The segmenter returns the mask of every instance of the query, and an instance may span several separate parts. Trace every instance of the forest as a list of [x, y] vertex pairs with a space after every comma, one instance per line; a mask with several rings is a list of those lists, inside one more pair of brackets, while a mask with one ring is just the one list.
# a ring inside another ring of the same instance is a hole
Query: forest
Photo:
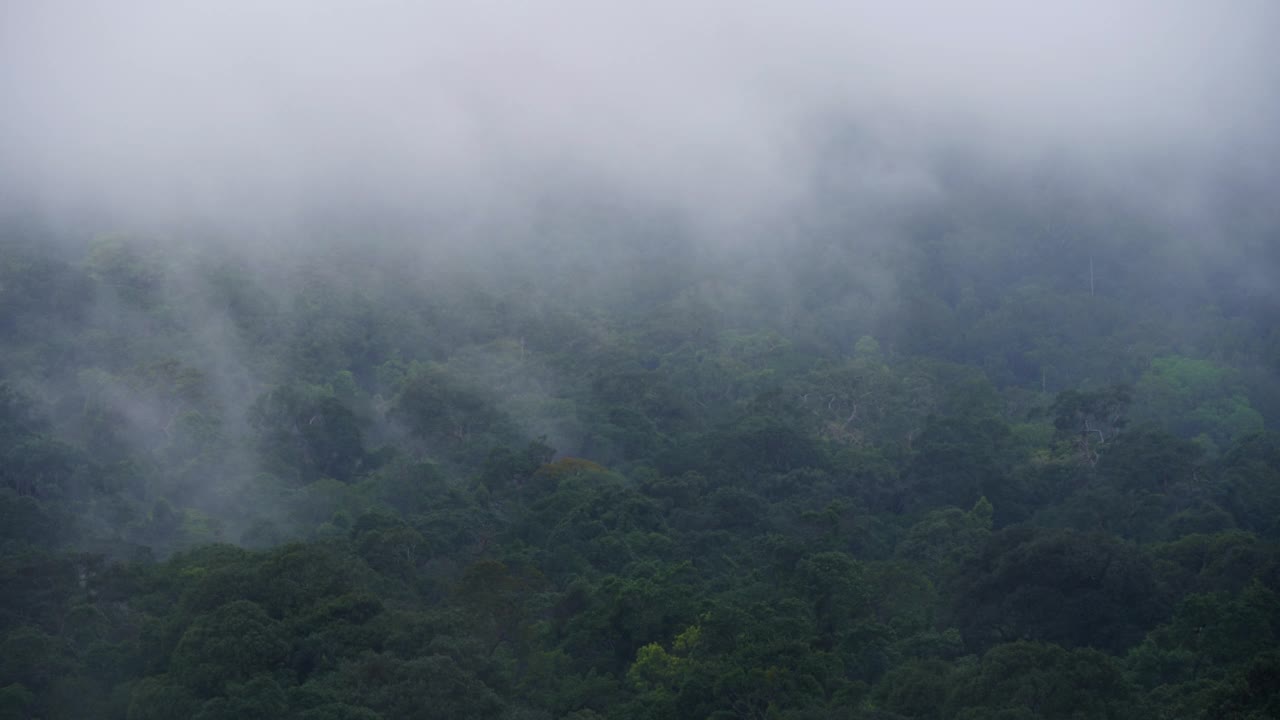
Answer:
[[560, 12], [408, 3], [50, 3], [0, 6], [0, 414], [0, 720], [1093, 720], [1260, 720], [1280, 716], [1280, 65], [1274, 61], [1274, 3], [1088, 2], [1058, 13], [1030, 3], [924, 4], [933, 22], [874, 3], [839, 10], [829, 3], [553, 4]]
[[[369, 252], [335, 240], [307, 258], [248, 258], [208, 242], [103, 234], [76, 242], [13, 222], [0, 245], [2, 587], [0, 674], [5, 718], [202, 718], [1265, 718], [1280, 710], [1280, 376], [1280, 330], [1267, 297], [1187, 271], [1153, 275], [1163, 244], [1107, 242], [1091, 261], [1079, 243], [1028, 242], [1052, 196], [969, 211], [976, 198], [934, 208], [879, 259], [898, 287], [891, 306], [860, 283], [866, 260], [842, 247], [838, 222], [770, 271], [759, 258], [697, 257], [671, 226], [631, 218], [636, 233], [666, 233], [648, 243], [611, 228], [611, 213], [583, 213], [501, 269], [466, 260], [431, 273], [412, 245]], [[595, 259], [556, 249], [566, 237], [595, 234]], [[1138, 221], [1093, 213], [1092, 223], [1125, 228]]]

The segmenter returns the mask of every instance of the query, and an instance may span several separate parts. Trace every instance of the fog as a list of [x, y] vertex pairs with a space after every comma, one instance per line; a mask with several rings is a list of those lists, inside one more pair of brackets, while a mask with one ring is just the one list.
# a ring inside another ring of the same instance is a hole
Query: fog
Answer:
[[76, 2], [6, 3], [0, 19], [0, 178], [9, 209], [59, 218], [78, 211], [131, 231], [198, 223], [235, 230], [224, 234], [290, 236], [319, 217], [395, 214], [493, 235], [553, 202], [595, 196], [617, 207], [673, 213], [692, 231], [718, 244], [771, 236], [811, 211], [834, 146], [842, 147], [842, 185], [869, 206], [910, 203], [938, 192], [938, 162], [958, 153], [1004, 172], [1023, 173], [1049, 166], [1087, 178], [1098, 192], [1163, 205], [1168, 213], [1200, 213], [1207, 185], [1272, 172], [1277, 153], [1280, 67], [1269, 44], [1280, 23], [1280, 8], [1269, 2], [1082, 2], [1047, 5], [1007, 1], [833, 4], [802, 2], [606, 3], [314, 3]]
[[492, 718], [528, 720], [676, 717], [845, 718], [1274, 717], [1280, 701], [1280, 278], [1280, 0], [538, 0], [0, 0], [0, 715], [4, 718]]
[[[1263, 324], [1277, 303], [1280, 68], [1271, 46], [1280, 18], [1275, 2], [876, 2], [536, 3], [302, 2], [5, 2], [0, 13], [0, 242], [66, 243], [66, 267], [0, 254], [0, 322], [17, 337], [0, 368], [76, 442], [105, 457], [151, 457], [156, 471], [130, 478], [140, 498], [173, 497], [225, 520], [231, 537], [284, 504], [255, 474], [275, 473], [283, 495], [322, 477], [349, 481], [370, 470], [377, 447], [450, 458], [471, 473], [484, 454], [430, 428], [409, 428], [393, 413], [423, 377], [424, 408], [456, 403], [475, 410], [499, 440], [543, 437], [562, 452], [614, 462], [656, 462], [653, 449], [627, 450], [633, 420], [658, 437], [687, 437], [807, 378], [805, 368], [851, 358], [864, 335], [889, 358], [928, 357], [979, 368], [996, 385], [1048, 392], [1136, 379], [1160, 355], [1211, 356], [1249, 375], [1248, 398], [1266, 414], [1280, 403]], [[638, 367], [676, 388], [665, 401], [614, 417], [615, 403], [641, 403], [607, 382]], [[323, 399], [359, 421], [362, 431], [316, 439], [294, 416]], [[317, 460], [309, 443], [355, 437], [343, 463]], [[244, 513], [243, 488], [259, 488], [257, 515]]]

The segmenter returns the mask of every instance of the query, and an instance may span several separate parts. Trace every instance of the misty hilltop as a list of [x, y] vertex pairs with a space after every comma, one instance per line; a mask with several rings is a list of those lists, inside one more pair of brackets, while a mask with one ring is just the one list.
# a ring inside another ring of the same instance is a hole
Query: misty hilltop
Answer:
[[53, 1], [0, 7], [0, 718], [564, 719], [627, 718], [1269, 718], [1280, 708], [1280, 167], [1280, 66], [1271, 47], [1280, 12], [1275, 2], [948, 3], [587, 3], [196, 3]]

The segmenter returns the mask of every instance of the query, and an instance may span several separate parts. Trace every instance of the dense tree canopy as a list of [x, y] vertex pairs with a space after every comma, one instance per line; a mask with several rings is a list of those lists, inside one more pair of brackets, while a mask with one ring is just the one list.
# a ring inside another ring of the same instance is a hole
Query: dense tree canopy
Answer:
[[1009, 236], [1023, 219], [1006, 207], [1002, 230], [961, 213], [925, 225], [885, 259], [904, 291], [893, 309], [861, 310], [854, 257], [814, 248], [777, 262], [788, 281], [734, 293], [734, 277], [765, 276], [758, 257], [735, 266], [626, 253], [604, 241], [590, 273], [540, 247], [489, 274], [417, 273], [414, 251], [318, 251], [304, 261], [244, 257], [210, 244], [111, 236], [85, 244], [33, 242], [14, 229], [0, 239], [0, 718], [574, 719], [619, 718], [1263, 718], [1277, 714], [1280, 634], [1280, 386], [1265, 314], [1244, 305], [1174, 315], [1138, 300], [1166, 284], [1143, 270], [1150, 247], [1118, 244], [1108, 259], [1108, 285], [1082, 289], [1057, 246], [1017, 246]]

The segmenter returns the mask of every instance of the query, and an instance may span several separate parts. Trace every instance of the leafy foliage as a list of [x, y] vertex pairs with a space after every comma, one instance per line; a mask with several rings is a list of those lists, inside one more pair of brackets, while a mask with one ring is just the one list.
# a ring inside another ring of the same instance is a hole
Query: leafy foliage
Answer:
[[[849, 282], [857, 263], [828, 248], [782, 261], [797, 291], [738, 294], [715, 270], [639, 256], [591, 275], [535, 253], [521, 270], [481, 281], [462, 272], [424, 284], [409, 257], [329, 251], [290, 266], [116, 235], [64, 251], [12, 242], [0, 247], [0, 718], [538, 718], [988, 718], [1273, 717], [1279, 709], [1280, 439], [1274, 428], [1280, 386], [1265, 368], [1275, 351], [1247, 309], [1226, 320], [1219, 309], [1174, 323], [1132, 300], [1158, 282], [1137, 268], [1115, 268], [1125, 287], [1093, 296], [1075, 287], [1062, 247], [1019, 245], [1015, 235], [1031, 221], [1008, 210], [971, 257], [960, 251], [977, 231], [966, 213], [936, 220], [887, 258], [905, 288], [899, 310], [874, 314]], [[1197, 352], [1195, 324], [1218, 323], [1232, 354]], [[1147, 258], [1136, 246], [1117, 265]]]

